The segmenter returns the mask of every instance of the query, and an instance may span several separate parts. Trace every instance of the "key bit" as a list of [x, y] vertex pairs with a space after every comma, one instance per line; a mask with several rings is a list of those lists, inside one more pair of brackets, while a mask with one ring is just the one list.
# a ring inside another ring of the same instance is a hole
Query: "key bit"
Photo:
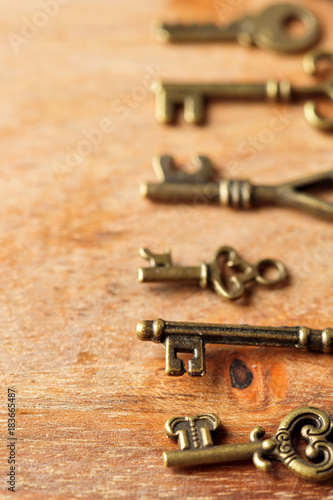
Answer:
[[220, 344], [254, 346], [284, 347], [320, 351], [330, 353], [333, 349], [333, 331], [330, 327], [323, 330], [315, 330], [305, 327], [264, 327], [244, 325], [214, 324], [165, 321], [159, 318], [153, 321], [143, 321], [137, 324], [136, 331], [137, 337], [141, 340], [164, 344], [166, 352], [166, 374], [176, 376], [181, 376], [186, 372], [184, 361], [177, 357], [177, 353], [193, 353], [193, 358], [188, 361], [188, 375], [193, 376], [203, 376], [205, 372], [205, 345], [209, 343]]
[[[210, 23], [204, 24], [174, 24], [159, 22], [154, 25], [156, 38], [161, 41], [180, 42], [224, 42], [235, 41], [243, 45], [255, 45], [261, 48], [290, 53], [309, 49], [317, 42], [321, 30], [317, 19], [309, 10], [299, 5], [285, 4], [275, 4], [252, 16], [248, 15], [225, 26]], [[291, 20], [297, 20], [304, 24], [306, 30], [304, 35], [297, 37], [291, 36], [288, 30], [288, 25]]]
[[153, 165], [160, 183], [145, 183], [140, 187], [141, 195], [154, 201], [165, 202], [190, 202], [195, 203], [197, 199], [238, 209], [251, 209], [256, 206], [267, 205], [281, 205], [305, 211], [317, 216], [333, 220], [333, 203], [311, 194], [314, 190], [321, 191], [333, 188], [333, 170], [304, 177], [304, 178], [274, 186], [264, 185], [255, 185], [247, 180], [235, 180], [223, 179], [219, 181], [212, 180], [212, 165], [208, 157], [202, 156], [195, 157], [194, 163], [199, 169], [194, 175], [174, 168], [174, 162], [171, 156], [165, 155], [153, 159]]
[[[201, 123], [205, 117], [205, 110], [208, 99], [241, 100], [250, 100], [276, 102], [284, 102], [305, 101], [304, 112], [306, 120], [315, 127], [325, 131], [333, 131], [333, 119], [323, 117], [318, 111], [314, 99], [319, 98], [333, 100], [333, 79], [326, 81], [321, 81], [315, 85], [305, 86], [294, 85], [286, 80], [281, 81], [271, 80], [261, 83], [191, 83], [153, 82], [152, 89], [156, 98], [156, 108], [155, 113], [157, 121], [164, 123], [171, 123], [175, 121], [176, 113], [176, 108], [179, 104], [184, 106], [184, 118], [186, 122], [193, 124]], [[310, 74], [318, 73], [319, 62], [323, 60], [333, 62], [333, 53], [317, 51], [306, 55], [303, 62], [304, 70]]]
[[[216, 251], [211, 263], [206, 265], [203, 261], [198, 267], [185, 267], [173, 265], [170, 251], [168, 250], [163, 254], [154, 254], [149, 250], [144, 248], [140, 249], [140, 255], [145, 259], [150, 261], [150, 267], [138, 269], [138, 278], [139, 282], [181, 282], [197, 284], [204, 288], [210, 285], [218, 295], [224, 298], [232, 300], [239, 298], [245, 293], [245, 285], [250, 282], [254, 281], [263, 285], [276, 285], [285, 279], [287, 275], [286, 269], [282, 262], [274, 259], [265, 259], [260, 261], [255, 264], [251, 264], [246, 261], [230, 246], [222, 246]], [[265, 273], [268, 268], [274, 268], [277, 272], [276, 278], [268, 278]]]
[[[166, 435], [174, 441], [178, 441], [180, 451], [168, 451], [163, 453], [163, 459], [165, 467], [173, 467], [192, 466], [230, 462], [244, 460], [252, 460], [255, 466], [262, 471], [269, 471], [272, 466], [270, 459], [277, 459], [293, 473], [303, 479], [313, 481], [322, 481], [333, 477], [333, 451], [332, 438], [333, 426], [329, 415], [322, 410], [313, 407], [305, 406], [291, 411], [281, 422], [274, 437], [264, 439], [265, 429], [259, 426], [253, 429], [249, 437], [249, 442], [232, 445], [213, 445], [212, 434], [219, 427], [220, 421], [216, 415], [212, 414], [171, 418], [166, 422], [165, 429]], [[305, 451], [306, 460], [299, 454], [294, 444], [297, 436], [301, 437], [307, 444]]]

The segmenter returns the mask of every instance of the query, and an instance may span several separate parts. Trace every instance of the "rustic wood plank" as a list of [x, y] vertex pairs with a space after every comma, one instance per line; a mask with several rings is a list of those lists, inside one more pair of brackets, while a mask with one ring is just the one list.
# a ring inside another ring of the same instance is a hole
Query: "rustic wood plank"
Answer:
[[[158, 44], [151, 35], [150, 24], [154, 19], [202, 20], [215, 18], [225, 22], [251, 9], [260, 9], [267, 2], [206, 2], [202, 0], [139, 2], [72, 0], [64, 3], [44, 22], [39, 1], [18, 3], [2, 0], [0, 10], [2, 78], [0, 82], [2, 167], [0, 172], [1, 236], [0, 256], [1, 352], [1, 497], [6, 498], [7, 456], [5, 450], [7, 434], [7, 387], [15, 388], [17, 395], [17, 494], [19, 499], [112, 498], [231, 498], [315, 499], [332, 497], [331, 484], [311, 485], [293, 476], [278, 463], [271, 474], [260, 473], [249, 463], [176, 471], [162, 469], [161, 452], [175, 446], [163, 436], [164, 421], [175, 415], [210, 411], [219, 414], [224, 430], [219, 437], [221, 443], [243, 442], [254, 425], [263, 425], [270, 435], [287, 412], [304, 403], [317, 406], [333, 415], [331, 382], [333, 371], [330, 355], [267, 349], [217, 346], [207, 348], [207, 374], [202, 380], [164, 376], [164, 348], [135, 340], [135, 322], [158, 317], [175, 320], [245, 323], [267, 325], [306, 325], [317, 329], [332, 326], [333, 239], [332, 224], [287, 209], [267, 208], [244, 214], [211, 206], [162, 206], [139, 199], [138, 184], [153, 177], [151, 157], [166, 151], [185, 163], [196, 152], [209, 154], [221, 173], [262, 183], [279, 182], [333, 167], [332, 137], [313, 130], [304, 121], [300, 105], [291, 107], [218, 103], [210, 108], [207, 128], [195, 128], [183, 123], [176, 127], [163, 127], [154, 122], [154, 99], [147, 85], [159, 74], [168, 79], [255, 81], [275, 77], [311, 82], [302, 72], [300, 54], [289, 57], [234, 45], [172, 46]], [[137, 284], [136, 268], [142, 265], [137, 249], [143, 245], [158, 251], [171, 246], [175, 260], [186, 265], [209, 259], [217, 247], [223, 244], [234, 245], [250, 262], [269, 256], [280, 258], [291, 272], [290, 285], [272, 290], [256, 288], [250, 296], [236, 303], [223, 302], [212, 292], [194, 288]], [[325, 30], [324, 46], [332, 46], [331, 2], [303, 1], [318, 15]], [[236, 360], [242, 361], [253, 374], [253, 381], [245, 390], [232, 386], [230, 370]], [[272, 120], [277, 117], [279, 128], [272, 130]]]

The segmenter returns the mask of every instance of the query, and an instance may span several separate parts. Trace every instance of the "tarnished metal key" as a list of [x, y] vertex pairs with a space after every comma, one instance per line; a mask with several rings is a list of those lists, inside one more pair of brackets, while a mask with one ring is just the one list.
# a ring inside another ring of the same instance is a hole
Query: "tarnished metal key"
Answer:
[[333, 170], [304, 177], [304, 178], [274, 186], [264, 185], [253, 185], [249, 180], [237, 180], [223, 179], [219, 181], [212, 180], [213, 169], [209, 158], [202, 156], [195, 157], [193, 162], [198, 169], [195, 173], [189, 174], [180, 169], [175, 169], [173, 158], [169, 155], [153, 158], [153, 166], [160, 183], [146, 183], [141, 185], [141, 195], [154, 201], [165, 202], [171, 202], [214, 203], [238, 209], [251, 209], [256, 206], [267, 205], [282, 205], [305, 211], [318, 216], [333, 220], [333, 203], [314, 195], [313, 191], [333, 189]]
[[[201, 123], [205, 117], [205, 108], [208, 99], [241, 100], [259, 100], [274, 102], [281, 102], [306, 101], [304, 112], [306, 120], [313, 126], [322, 130], [329, 131], [333, 130], [333, 119], [325, 118], [318, 112], [316, 103], [312, 99], [319, 98], [333, 100], [333, 80], [325, 81], [309, 86], [292, 85], [288, 80], [282, 81], [270, 80], [263, 83], [189, 83], [155, 82], [152, 87], [156, 97], [156, 109], [155, 113], [157, 121], [164, 123], [173, 123], [176, 117], [176, 105], [184, 105], [184, 118], [186, 122], [193, 124]], [[304, 57], [304, 70], [311, 74], [315, 74], [318, 66], [318, 62], [322, 60], [333, 61], [333, 53], [314, 52]]]
[[[320, 35], [320, 26], [315, 16], [307, 9], [301, 5], [285, 4], [274, 4], [255, 15], [247, 15], [225, 26], [211, 23], [203, 24], [174, 24], [159, 22], [154, 24], [154, 29], [157, 39], [163, 42], [167, 41], [174, 42], [226, 42], [235, 41], [243, 45], [256, 45], [261, 48], [275, 50], [281, 52], [298, 52], [309, 49], [316, 43]], [[298, 36], [293, 36], [288, 30], [290, 21], [300, 21], [305, 26], [305, 34]]]
[[[329, 415], [322, 410], [313, 407], [305, 406], [291, 411], [281, 422], [275, 435], [270, 438], [261, 439], [265, 434], [265, 429], [261, 427], [255, 427], [249, 435], [249, 442], [231, 445], [213, 445], [211, 433], [218, 429], [220, 422], [219, 418], [213, 414], [208, 414], [171, 418], [166, 422], [165, 431], [168, 437], [174, 441], [178, 441], [180, 450], [163, 452], [163, 459], [165, 467], [172, 467], [195, 466], [206, 464], [213, 464], [245, 460], [252, 460], [255, 466], [262, 471], [269, 471], [272, 465], [270, 459], [277, 459], [293, 473], [303, 479], [314, 481], [322, 481], [333, 477], [333, 451], [332, 436], [333, 426]], [[304, 454], [300, 454], [296, 446], [298, 436], [307, 443]]]
[[[139, 282], [175, 282], [192, 283], [197, 284], [204, 288], [210, 285], [218, 295], [224, 298], [232, 300], [239, 298], [245, 293], [245, 285], [251, 281], [255, 281], [262, 285], [274, 285], [279, 283], [285, 279], [287, 275], [286, 269], [282, 262], [275, 259], [265, 259], [260, 261], [255, 264], [251, 264], [246, 261], [230, 246], [222, 246], [215, 253], [212, 261], [209, 265], [202, 262], [199, 266], [191, 267], [175, 266], [172, 261], [171, 254], [169, 250], [162, 254], [154, 254], [149, 250], [144, 248], [140, 249], [140, 255], [145, 259], [150, 261], [150, 267], [146, 267], [138, 269], [138, 278]], [[276, 270], [276, 277], [270, 278], [265, 274], [268, 268]]]
[[243, 325], [214, 324], [166, 321], [159, 318], [153, 321], [143, 321], [137, 324], [136, 333], [139, 339], [145, 341], [151, 341], [164, 344], [166, 352], [166, 374], [176, 376], [181, 376], [186, 372], [183, 360], [177, 358], [177, 353], [193, 353], [193, 357], [188, 363], [188, 375], [193, 376], [203, 376], [205, 372], [205, 345], [209, 343], [252, 346], [284, 347], [322, 351], [327, 353], [333, 351], [333, 331], [330, 327], [323, 330], [313, 330], [306, 327], [262, 327]]
[[[223, 26], [211, 23], [205, 24], [174, 24], [158, 22], [154, 26], [155, 34], [159, 41], [184, 42], [201, 42], [205, 41], [224, 42], [235, 41], [243, 45], [255, 45], [261, 48], [290, 53], [309, 49], [316, 43], [320, 35], [320, 26], [315, 16], [307, 9], [301, 5], [285, 4], [274, 4], [263, 10], [256, 15], [247, 15], [227, 26]], [[293, 36], [288, 29], [291, 20], [301, 21], [305, 28], [305, 34], [298, 36]]]

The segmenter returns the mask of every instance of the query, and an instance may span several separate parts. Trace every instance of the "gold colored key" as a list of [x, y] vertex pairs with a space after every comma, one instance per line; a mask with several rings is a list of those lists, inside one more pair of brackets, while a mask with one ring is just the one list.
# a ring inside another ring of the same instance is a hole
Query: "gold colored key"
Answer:
[[137, 337], [141, 340], [164, 344], [166, 352], [166, 374], [179, 377], [185, 373], [185, 365], [183, 360], [177, 357], [177, 353], [193, 353], [193, 358], [188, 361], [188, 375], [193, 376], [203, 376], [205, 372], [205, 345], [209, 343], [218, 344], [256, 346], [284, 347], [320, 351], [328, 353], [333, 351], [333, 331], [330, 327], [323, 330], [315, 330], [305, 327], [264, 327], [244, 325], [216, 324], [183, 322], [165, 321], [160, 318], [153, 321], [142, 321], [137, 324], [136, 331]]
[[[256, 15], [247, 15], [236, 21], [226, 26], [217, 25], [212, 23], [204, 24], [182, 24], [156, 23], [155, 32], [157, 39], [161, 41], [182, 42], [205, 42], [209, 41], [220, 42], [236, 41], [242, 45], [255, 45], [264, 49], [269, 49], [286, 53], [297, 52], [309, 49], [316, 43], [320, 35], [320, 26], [315, 16], [307, 9], [300, 5], [286, 4], [276, 4], [264, 9]], [[305, 26], [305, 33], [300, 36], [292, 36], [288, 29], [290, 21], [299, 21]]]
[[[270, 80], [262, 83], [189, 83], [155, 82], [152, 87], [156, 97], [156, 109], [155, 113], [157, 121], [164, 123], [173, 123], [176, 117], [176, 106], [184, 105], [184, 118], [186, 122], [193, 124], [201, 123], [205, 117], [205, 110], [208, 99], [239, 100], [249, 100], [277, 102], [284, 102], [305, 101], [304, 112], [306, 120], [315, 127], [325, 131], [333, 131], [333, 119], [325, 118], [318, 112], [316, 104], [313, 99], [321, 98], [333, 100], [333, 80], [323, 81], [311, 86], [295, 85], [286, 80], [282, 81]], [[306, 55], [304, 59], [304, 70], [310, 74], [316, 74], [319, 61], [326, 60], [333, 61], [333, 53], [318, 51]]]
[[[265, 429], [261, 427], [254, 428], [250, 434], [248, 443], [243, 443], [232, 445], [213, 445], [211, 433], [220, 426], [220, 420], [216, 415], [212, 414], [171, 418], [166, 422], [165, 431], [168, 437], [179, 444], [180, 451], [168, 451], [163, 453], [164, 467], [179, 467], [221, 463], [252, 459], [255, 466], [262, 471], [268, 471], [272, 466], [270, 459], [277, 459], [293, 473], [303, 479], [313, 481], [323, 481], [333, 477], [333, 452], [332, 437], [333, 427], [330, 417], [323, 410], [308, 406], [304, 406], [291, 411], [281, 422], [274, 436], [262, 440], [265, 434]], [[295, 447], [295, 443], [298, 436], [307, 443], [303, 458]]]
[[[282, 262], [275, 259], [265, 259], [260, 261], [255, 264], [251, 264], [244, 260], [232, 247], [226, 246], [222, 246], [216, 251], [211, 263], [206, 265], [203, 261], [199, 266], [193, 267], [174, 266], [169, 249], [163, 254], [154, 254], [149, 250], [144, 248], [140, 249], [140, 255], [145, 259], [150, 261], [150, 267], [142, 268], [138, 269], [138, 278], [139, 282], [178, 282], [199, 284], [203, 289], [210, 285], [218, 295], [224, 298], [232, 300], [239, 298], [245, 293], [245, 285], [251, 281], [255, 281], [262, 285], [274, 285], [279, 283], [285, 279], [287, 275], [286, 269]], [[269, 268], [274, 268], [277, 272], [276, 278], [270, 278], [264, 273]], [[234, 274], [229, 274], [231, 269]]]
[[154, 201], [165, 202], [183, 202], [202, 203], [202, 201], [218, 204], [238, 209], [251, 209], [256, 206], [267, 205], [282, 205], [305, 211], [318, 216], [333, 220], [333, 203], [314, 195], [313, 191], [333, 189], [333, 170], [308, 176], [294, 181], [274, 186], [266, 185], [253, 185], [249, 180], [236, 180], [224, 179], [220, 181], [212, 180], [213, 169], [209, 158], [202, 156], [195, 157], [193, 162], [197, 168], [197, 172], [189, 174], [180, 169], [175, 169], [173, 158], [167, 154], [153, 159], [153, 166], [160, 183], [146, 183], [141, 185], [141, 195]]

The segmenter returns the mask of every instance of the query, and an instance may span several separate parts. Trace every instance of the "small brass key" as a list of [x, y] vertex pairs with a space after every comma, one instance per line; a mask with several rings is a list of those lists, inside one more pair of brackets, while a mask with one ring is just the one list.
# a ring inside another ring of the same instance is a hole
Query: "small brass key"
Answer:
[[[191, 24], [187, 25], [181, 24], [156, 23], [155, 32], [157, 39], [161, 41], [182, 42], [204, 42], [208, 41], [223, 42], [236, 41], [242, 45], [255, 45], [261, 48], [290, 53], [309, 49], [316, 43], [320, 35], [320, 26], [315, 16], [307, 9], [299, 5], [287, 4], [277, 4], [266, 8], [256, 15], [247, 15], [227, 26], [221, 26], [214, 24]], [[306, 31], [303, 36], [296, 37], [291, 35], [288, 30], [288, 25], [291, 20], [298, 20], [305, 25]]]
[[145, 183], [140, 187], [141, 195], [154, 201], [167, 202], [199, 202], [203, 200], [221, 205], [239, 209], [251, 209], [256, 206], [268, 204], [283, 205], [305, 211], [318, 216], [333, 220], [333, 203], [320, 198], [311, 193], [311, 191], [333, 189], [333, 170], [308, 176], [301, 179], [275, 186], [263, 185], [253, 185], [249, 180], [235, 180], [223, 179], [219, 181], [212, 181], [212, 165], [208, 157], [202, 156], [195, 157], [193, 162], [197, 168], [197, 173], [189, 174], [179, 169], [174, 169], [174, 162], [171, 156], [165, 155], [153, 159], [153, 166], [160, 183]]
[[[213, 445], [211, 433], [220, 426], [220, 419], [215, 414], [170, 418], [165, 425], [165, 431], [168, 437], [179, 444], [180, 451], [169, 451], [162, 453], [165, 467], [195, 466], [205, 464], [212, 464], [252, 459], [255, 466], [262, 471], [267, 471], [273, 466], [269, 459], [273, 458], [279, 460], [293, 473], [303, 479], [314, 481], [323, 481], [333, 477], [333, 446], [331, 441], [333, 429], [330, 417], [322, 410], [313, 407], [305, 406], [291, 411], [281, 422], [274, 437], [261, 440], [265, 434], [265, 429], [261, 427], [254, 428], [250, 434], [248, 443], [229, 445]], [[307, 444], [305, 451], [306, 460], [299, 455], [294, 445], [296, 436], [301, 437]]]
[[[149, 250], [144, 248], [140, 249], [140, 255], [145, 259], [150, 261], [150, 267], [138, 269], [138, 278], [139, 282], [181, 282], [198, 284], [205, 289], [209, 284], [219, 296], [232, 300], [239, 298], [244, 294], [246, 284], [253, 281], [263, 285], [274, 285], [281, 282], [286, 278], [287, 274], [285, 267], [282, 262], [274, 259], [265, 259], [260, 261], [255, 264], [251, 264], [244, 260], [232, 247], [226, 246], [222, 246], [216, 251], [212, 261], [210, 264], [201, 263], [198, 267], [185, 267], [173, 265], [170, 251], [166, 250], [164, 254], [154, 254]], [[268, 278], [265, 274], [266, 268], [275, 268], [278, 275], [274, 278]], [[232, 269], [234, 274], [227, 273], [227, 269]]]
[[214, 324], [164, 321], [160, 318], [153, 321], [143, 321], [137, 324], [136, 331], [137, 337], [141, 340], [164, 344], [166, 352], [166, 374], [176, 376], [181, 376], [186, 372], [184, 362], [177, 357], [177, 353], [193, 353], [193, 357], [188, 363], [188, 375], [193, 376], [203, 376], [205, 372], [205, 345], [209, 343], [220, 344], [256, 346], [284, 347], [322, 351], [329, 354], [333, 349], [333, 331], [330, 327], [323, 330], [312, 330], [306, 327], [262, 327], [243, 325]]
[[[151, 88], [156, 97], [156, 108], [155, 113], [157, 121], [164, 123], [173, 123], [176, 116], [176, 106], [184, 105], [184, 118], [186, 122], [193, 124], [201, 123], [205, 117], [206, 99], [243, 100], [261, 100], [273, 102], [289, 102], [305, 100], [304, 112], [306, 120], [312, 125], [322, 130], [329, 131], [333, 130], [333, 119], [323, 117], [317, 110], [317, 106], [313, 99], [318, 98], [333, 99], [333, 80], [319, 82], [317, 85], [303, 86], [293, 85], [287, 80], [279, 82], [273, 79], [263, 83], [189, 83], [155, 82]], [[316, 51], [306, 55], [303, 63], [305, 71], [310, 74], [316, 74], [319, 61], [324, 60], [333, 61], [333, 53]]]

